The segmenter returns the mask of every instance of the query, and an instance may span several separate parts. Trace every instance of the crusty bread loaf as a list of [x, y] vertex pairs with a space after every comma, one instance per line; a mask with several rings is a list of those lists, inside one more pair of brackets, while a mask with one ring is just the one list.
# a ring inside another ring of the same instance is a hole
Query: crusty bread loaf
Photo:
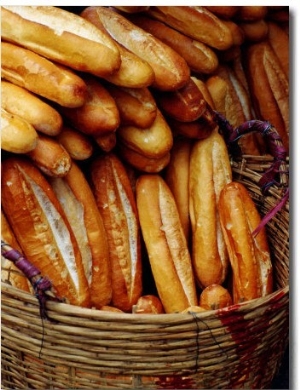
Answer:
[[289, 84], [284, 72], [277, 57], [268, 41], [262, 41], [264, 42], [254, 43], [248, 46], [244, 55], [245, 71], [247, 75], [248, 82], [256, 118], [270, 122], [275, 127], [281, 138], [283, 144], [287, 151], [289, 151]]
[[90, 186], [84, 174], [77, 164], [74, 161], [70, 170], [67, 175], [62, 178], [55, 177], [50, 180], [51, 185], [68, 219], [78, 243], [82, 258], [85, 274], [89, 284], [92, 305], [99, 308], [110, 303], [112, 296], [111, 271], [106, 233], [102, 217], [100, 213], [94, 196]]
[[19, 154], [26, 153], [32, 151], [36, 147], [38, 139], [38, 134], [33, 126], [28, 122], [24, 119], [8, 112], [1, 107], [1, 149], [10, 152]]
[[166, 155], [170, 150], [173, 144], [173, 137], [172, 132], [169, 126], [161, 112], [157, 109], [157, 114], [153, 123], [150, 127], [143, 129], [133, 126], [120, 126], [117, 130], [117, 135], [118, 141], [134, 151], [149, 158], [159, 158]]
[[135, 25], [122, 15], [110, 8], [100, 7], [87, 7], [81, 14], [85, 19], [89, 20], [93, 23], [97, 16], [105, 28], [113, 39], [149, 63], [154, 72], [154, 79], [153, 86], [161, 90], [175, 90], [181, 87], [188, 81], [190, 74], [190, 70], [185, 60], [171, 48], [155, 37], [144, 30]]
[[169, 188], [160, 175], [156, 174], [148, 174], [139, 176], [136, 184], [137, 204], [142, 233], [147, 250], [152, 271], [159, 296], [166, 313], [179, 312], [192, 305], [196, 305], [197, 301], [196, 290], [190, 255], [182, 227], [174, 198]]
[[106, 88], [114, 99], [118, 108], [120, 117], [120, 125], [123, 126], [131, 125], [143, 128], [149, 128], [153, 123], [157, 113], [157, 105], [152, 93], [147, 87], [141, 88], [129, 88], [116, 86], [112, 84], [106, 84]]
[[[210, 77], [206, 82], [207, 87], [213, 100], [216, 110], [224, 116], [234, 128], [238, 127], [248, 120], [252, 119], [252, 107], [250, 98], [246, 90], [243, 85], [236, 76], [233, 70], [228, 65], [224, 65], [219, 67], [215, 75]], [[250, 133], [239, 139], [238, 142], [243, 154], [258, 155], [260, 154], [259, 144], [254, 133]]]
[[213, 283], [222, 284], [226, 278], [229, 262], [224, 240], [221, 230], [219, 218], [219, 213], [217, 208], [220, 192], [225, 185], [232, 180], [232, 173], [227, 148], [223, 138], [217, 131], [213, 131], [209, 137], [203, 140], [196, 141], [193, 145], [190, 157], [189, 184], [189, 208], [192, 231], [192, 258], [195, 275], [199, 285], [203, 288]]
[[192, 141], [187, 138], [175, 138], [173, 147], [171, 151], [171, 156], [170, 161], [165, 170], [164, 178], [174, 197], [176, 203], [182, 226], [187, 242], [190, 243], [190, 228], [189, 205], [189, 174], [190, 154], [192, 146]]
[[12, 157], [2, 162], [2, 206], [9, 223], [21, 247], [25, 257], [40, 270], [42, 275], [49, 278], [59, 297], [74, 305], [85, 306], [90, 306], [90, 297], [87, 280], [85, 276], [82, 261], [77, 242], [68, 221], [52, 188], [39, 169], [25, 157]]
[[142, 272], [140, 234], [136, 203], [132, 188], [124, 166], [118, 157], [113, 153], [108, 153], [100, 155], [94, 160], [90, 169], [91, 180], [91, 184], [98, 208], [102, 217], [107, 236], [112, 274], [112, 305], [126, 312], [132, 312], [132, 305], [134, 305], [142, 293]]
[[71, 167], [72, 163], [72, 159], [70, 155], [66, 149], [60, 144], [58, 140], [53, 137], [47, 136], [43, 134], [39, 134], [36, 147], [31, 151], [26, 154], [42, 172], [46, 175], [52, 177], [62, 177], [66, 175], [69, 171]]
[[1, 83], [1, 107], [12, 114], [17, 115], [29, 122], [36, 130], [50, 136], [55, 136], [61, 132], [63, 121], [61, 116], [57, 110], [49, 104], [44, 101], [40, 98], [29, 91], [8, 81], [2, 80]]
[[196, 6], [151, 6], [147, 12], [151, 16], [165, 23], [186, 35], [194, 39], [204, 43], [213, 48], [220, 50], [228, 49], [234, 43], [230, 29], [214, 14], [204, 7]]
[[87, 91], [86, 85], [82, 79], [70, 69], [68, 69], [49, 60], [29, 50], [8, 42], [1, 42], [1, 77], [38, 95], [65, 107], [78, 107], [83, 105], [86, 99]]
[[119, 50], [112, 39], [98, 29], [91, 23], [85, 20], [78, 15], [62, 9], [58, 7], [46, 6], [3, 6], [1, 11], [1, 34], [3, 39], [25, 47], [45, 57], [79, 71], [92, 73], [100, 77], [111, 74], [119, 68], [121, 62]]
[[72, 159], [77, 160], [85, 160], [89, 158], [93, 155], [94, 149], [94, 144], [91, 138], [87, 135], [73, 128], [64, 125], [61, 132], [56, 138], [60, 144], [64, 147], [71, 157]]
[[[154, 73], [152, 68], [148, 62], [125, 47], [120, 42], [119, 44], [115, 39], [114, 42], [118, 49], [120, 54], [121, 62], [120, 67], [111, 74], [102, 77], [109, 81], [109, 82], [116, 85], [128, 88], [142, 88], [150, 86], [154, 80]], [[111, 37], [101, 21], [97, 13], [89, 12], [85, 9], [80, 16], [88, 19], [94, 26], [111, 39]], [[86, 17], [87, 13], [89, 17]]]
[[214, 50], [205, 44], [189, 37], [158, 20], [149, 17], [145, 14], [139, 15], [131, 15], [129, 18], [133, 23], [151, 34], [172, 48], [184, 58], [192, 71], [197, 73], [208, 74], [212, 73], [217, 67], [219, 62], [217, 55]]
[[203, 114], [206, 108], [206, 102], [203, 96], [201, 91], [194, 82], [192, 78], [190, 78], [186, 85], [181, 88], [174, 91], [166, 91], [155, 93], [156, 100], [158, 105], [163, 112], [167, 116], [182, 122], [189, 122], [194, 121], [200, 118]]
[[84, 104], [80, 107], [74, 108], [60, 107], [60, 112], [66, 120], [69, 123], [78, 130], [88, 135], [97, 136], [110, 132], [114, 132], [120, 123], [120, 116], [115, 101], [103, 84], [100, 79], [92, 75], [85, 74], [81, 76], [87, 87], [87, 96]]
[[269, 294], [273, 291], [273, 275], [271, 258], [265, 228], [262, 228], [258, 234], [254, 237], [252, 233], [257, 226], [261, 223], [261, 218], [251, 197], [244, 185], [238, 182], [231, 182], [224, 187], [220, 195], [218, 207], [220, 216], [221, 225], [225, 240], [233, 273], [233, 302], [237, 303], [265, 296]]

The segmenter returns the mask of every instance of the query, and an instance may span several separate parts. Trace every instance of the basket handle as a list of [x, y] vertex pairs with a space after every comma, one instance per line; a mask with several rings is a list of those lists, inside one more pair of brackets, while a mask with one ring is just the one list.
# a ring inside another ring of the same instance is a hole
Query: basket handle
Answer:
[[285, 167], [287, 152], [277, 131], [273, 125], [268, 121], [254, 120], [250, 120], [245, 122], [241, 125], [234, 129], [227, 119], [223, 115], [216, 111], [214, 111], [214, 117], [225, 140], [230, 154], [235, 155], [241, 155], [241, 151], [237, 142], [242, 136], [254, 132], [260, 133], [264, 138], [268, 150], [274, 159], [270, 167], [262, 176], [258, 183], [263, 194], [266, 195], [270, 187], [275, 184], [279, 186], [279, 182], [276, 179], [276, 175], [287, 174]]

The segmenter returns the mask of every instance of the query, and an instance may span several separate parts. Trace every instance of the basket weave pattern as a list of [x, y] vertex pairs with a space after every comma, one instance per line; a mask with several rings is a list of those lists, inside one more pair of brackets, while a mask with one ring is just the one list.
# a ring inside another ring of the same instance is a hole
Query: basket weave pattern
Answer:
[[[55, 302], [47, 302], [48, 314], [53, 322], [41, 321], [38, 303], [34, 296], [2, 283], [2, 389], [9, 389], [146, 389], [174, 388], [199, 389], [268, 388], [279, 366], [285, 349], [288, 343], [289, 321], [289, 201], [272, 219], [267, 226], [275, 274], [276, 291], [269, 296], [218, 310], [199, 313], [150, 315], [121, 314], [85, 309]], [[245, 184], [263, 216], [283, 197], [284, 188], [273, 186], [267, 195], [263, 196], [257, 183], [269, 162], [256, 158], [245, 159], [232, 163], [234, 179]]]

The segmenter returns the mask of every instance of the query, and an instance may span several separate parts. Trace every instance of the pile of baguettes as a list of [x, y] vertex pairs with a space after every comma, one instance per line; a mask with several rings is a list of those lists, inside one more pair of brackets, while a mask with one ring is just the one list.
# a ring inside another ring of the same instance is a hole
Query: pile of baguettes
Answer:
[[[253, 238], [252, 231], [259, 225], [260, 217], [245, 187], [233, 181], [227, 148], [212, 117], [212, 109], [221, 112], [234, 128], [249, 119], [269, 120], [280, 135], [284, 145], [288, 150], [288, 72], [289, 62], [288, 7], [242, 6], [85, 7], [80, 15], [58, 7], [4, 6], [1, 10], [1, 69], [2, 215], [2, 238], [13, 247], [19, 250], [51, 280], [58, 296], [71, 304], [100, 309], [139, 313], [167, 313], [214, 309], [267, 295], [273, 290], [273, 271], [265, 229]], [[2, 279], [29, 291], [31, 286], [12, 264], [2, 258]], [[238, 141], [244, 154], [259, 155], [266, 152], [259, 136], [251, 134]]]

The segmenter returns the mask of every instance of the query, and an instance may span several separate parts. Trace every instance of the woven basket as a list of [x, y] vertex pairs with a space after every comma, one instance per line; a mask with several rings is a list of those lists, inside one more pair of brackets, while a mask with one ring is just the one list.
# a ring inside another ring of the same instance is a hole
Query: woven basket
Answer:
[[[269, 296], [217, 310], [198, 313], [149, 315], [123, 314], [79, 308], [67, 304], [52, 302], [47, 303], [48, 315], [53, 322], [41, 321], [38, 300], [33, 296], [2, 282], [2, 389], [160, 389], [165, 388], [174, 389], [249, 389], [268, 388], [279, 367], [288, 342], [289, 330], [289, 204], [288, 200], [268, 223], [267, 228], [275, 274], [276, 291]], [[263, 195], [258, 184], [262, 174], [274, 160], [268, 157], [245, 156], [232, 162], [233, 179], [245, 184], [263, 216], [283, 198], [285, 185], [273, 185], [267, 195]]]

